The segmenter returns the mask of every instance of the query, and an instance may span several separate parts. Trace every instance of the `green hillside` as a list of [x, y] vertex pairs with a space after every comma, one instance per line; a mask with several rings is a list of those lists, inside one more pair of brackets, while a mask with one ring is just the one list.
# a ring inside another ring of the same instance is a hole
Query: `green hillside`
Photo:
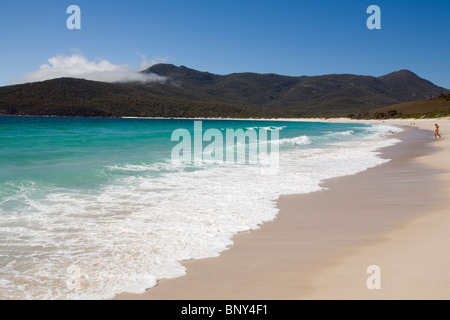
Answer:
[[374, 118], [404, 118], [437, 117], [441, 117], [450, 116], [450, 94], [442, 94], [435, 98], [434, 98], [404, 103], [393, 105], [388, 107], [380, 108], [371, 111], [370, 116]]
[[179, 67], [168, 64], [157, 64], [141, 72], [155, 74], [165, 78], [165, 82], [129, 83], [109, 83], [70, 78], [64, 78], [12, 86], [0, 87], [0, 115], [36, 115], [59, 116], [108, 117], [136, 116], [141, 117], [246, 117], [262, 118], [285, 117], [336, 117], [349, 116], [362, 118], [374, 115], [373, 110], [403, 103], [435, 97], [450, 90], [439, 87], [407, 70], [397, 71], [381, 77], [377, 77], [347, 74], [335, 74], [309, 77], [305, 76], [296, 77], [271, 74], [239, 73], [220, 75], [195, 70], [183, 66]]

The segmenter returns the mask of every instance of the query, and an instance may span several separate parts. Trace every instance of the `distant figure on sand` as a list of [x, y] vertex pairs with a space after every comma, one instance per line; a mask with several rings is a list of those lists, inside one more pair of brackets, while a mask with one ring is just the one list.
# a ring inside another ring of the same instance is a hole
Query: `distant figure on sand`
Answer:
[[435, 140], [437, 140], [438, 135], [439, 137], [440, 139], [441, 137], [441, 135], [439, 133], [439, 128], [438, 124], [435, 124]]

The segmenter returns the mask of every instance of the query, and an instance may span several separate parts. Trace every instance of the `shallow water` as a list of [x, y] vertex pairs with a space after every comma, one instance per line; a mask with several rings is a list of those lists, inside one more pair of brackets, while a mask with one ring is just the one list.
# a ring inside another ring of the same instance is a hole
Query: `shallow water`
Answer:
[[[399, 142], [387, 135], [400, 129], [384, 125], [342, 124], [280, 121], [204, 120], [194, 125], [194, 120], [160, 119], [106, 119], [19, 117], [0, 117], [0, 299], [97, 299], [110, 298], [123, 291], [138, 292], [155, 285], [158, 279], [182, 276], [185, 271], [179, 260], [216, 256], [232, 244], [231, 237], [238, 232], [253, 229], [276, 216], [275, 200], [282, 194], [306, 193], [321, 190], [320, 182], [328, 178], [353, 174], [388, 161], [378, 157], [377, 149]], [[254, 133], [257, 138], [265, 131], [269, 142], [276, 143], [277, 148], [270, 146], [269, 150], [279, 150], [275, 167], [266, 154], [258, 153], [257, 162], [249, 164], [248, 154], [253, 150], [262, 151], [263, 141], [251, 141], [242, 149], [238, 144], [230, 148], [226, 143], [227, 129]], [[183, 163], [171, 153], [183, 141], [171, 137], [177, 128], [190, 134], [192, 161]], [[208, 131], [222, 135], [223, 156], [211, 159], [211, 142], [201, 140]], [[246, 163], [226, 163], [226, 155], [231, 152], [241, 153]], [[257, 149], [251, 149], [252, 143], [258, 145]]]

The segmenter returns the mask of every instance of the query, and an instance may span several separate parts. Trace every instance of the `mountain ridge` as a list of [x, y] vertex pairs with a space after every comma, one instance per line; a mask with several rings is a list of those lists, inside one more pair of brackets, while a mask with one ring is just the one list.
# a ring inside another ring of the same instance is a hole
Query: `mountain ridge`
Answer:
[[[269, 108], [282, 110], [291, 109], [296, 109], [301, 116], [316, 115], [323, 114], [325, 110], [331, 116], [342, 115], [344, 111], [352, 113], [364, 113], [368, 110], [385, 106], [422, 99], [428, 99], [448, 91], [447, 89], [436, 86], [427, 80], [421, 78], [411, 71], [404, 69], [378, 77], [349, 74], [328, 74], [317, 76], [286, 76], [274, 74], [240, 73], [234, 73], [226, 75], [217, 75], [188, 68], [165, 64], [160, 64], [151, 67], [143, 72], [153, 73], [173, 79], [177, 84], [189, 90], [193, 90], [192, 84], [198, 84], [200, 89], [203, 93], [212, 97], [219, 96], [223, 100], [238, 103], [248, 103], [258, 105], [263, 105]], [[199, 84], [198, 80], [207, 79]], [[341, 112], [336, 112], [337, 108]], [[229, 92], [230, 87], [233, 91]]]
[[349, 74], [331, 74], [316, 76], [288, 76], [271, 73], [263, 74], [249, 72], [220, 75], [171, 64], [155, 64], [140, 73], [153, 73], [165, 78], [165, 82], [151, 83], [109, 83], [69, 78], [61, 78], [40, 82], [4, 87], [0, 87], [0, 114], [17, 115], [31, 114], [38, 115], [68, 115], [118, 117], [124, 116], [173, 117], [322, 117], [346, 116], [350, 114], [360, 116], [369, 115], [371, 110], [422, 99], [429, 99], [450, 91], [434, 84], [405, 69], [397, 71], [378, 77]]

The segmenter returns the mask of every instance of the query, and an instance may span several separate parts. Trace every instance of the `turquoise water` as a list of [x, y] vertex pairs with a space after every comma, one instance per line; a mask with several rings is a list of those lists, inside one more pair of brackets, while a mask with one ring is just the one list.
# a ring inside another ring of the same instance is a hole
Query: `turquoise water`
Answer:
[[[387, 126], [280, 121], [201, 120], [203, 133], [216, 128], [225, 138], [227, 129], [273, 133], [279, 133], [279, 167], [269, 173], [260, 169], [264, 164], [232, 165], [221, 163], [182, 163], [173, 160], [172, 151], [180, 142], [170, 140], [175, 129], [186, 129], [194, 138], [194, 120], [162, 119], [123, 119], [16, 117], [0, 117], [0, 299], [88, 299], [107, 298], [124, 291], [140, 292], [156, 284], [157, 279], [181, 276], [185, 271], [178, 260], [215, 256], [231, 244], [231, 236], [237, 232], [257, 228], [263, 222], [273, 219], [278, 212], [273, 201], [281, 194], [319, 191], [322, 179], [355, 173], [387, 161], [378, 157], [377, 149], [397, 142], [387, 135], [397, 128]], [[209, 142], [203, 142], [202, 148], [208, 147]]]

